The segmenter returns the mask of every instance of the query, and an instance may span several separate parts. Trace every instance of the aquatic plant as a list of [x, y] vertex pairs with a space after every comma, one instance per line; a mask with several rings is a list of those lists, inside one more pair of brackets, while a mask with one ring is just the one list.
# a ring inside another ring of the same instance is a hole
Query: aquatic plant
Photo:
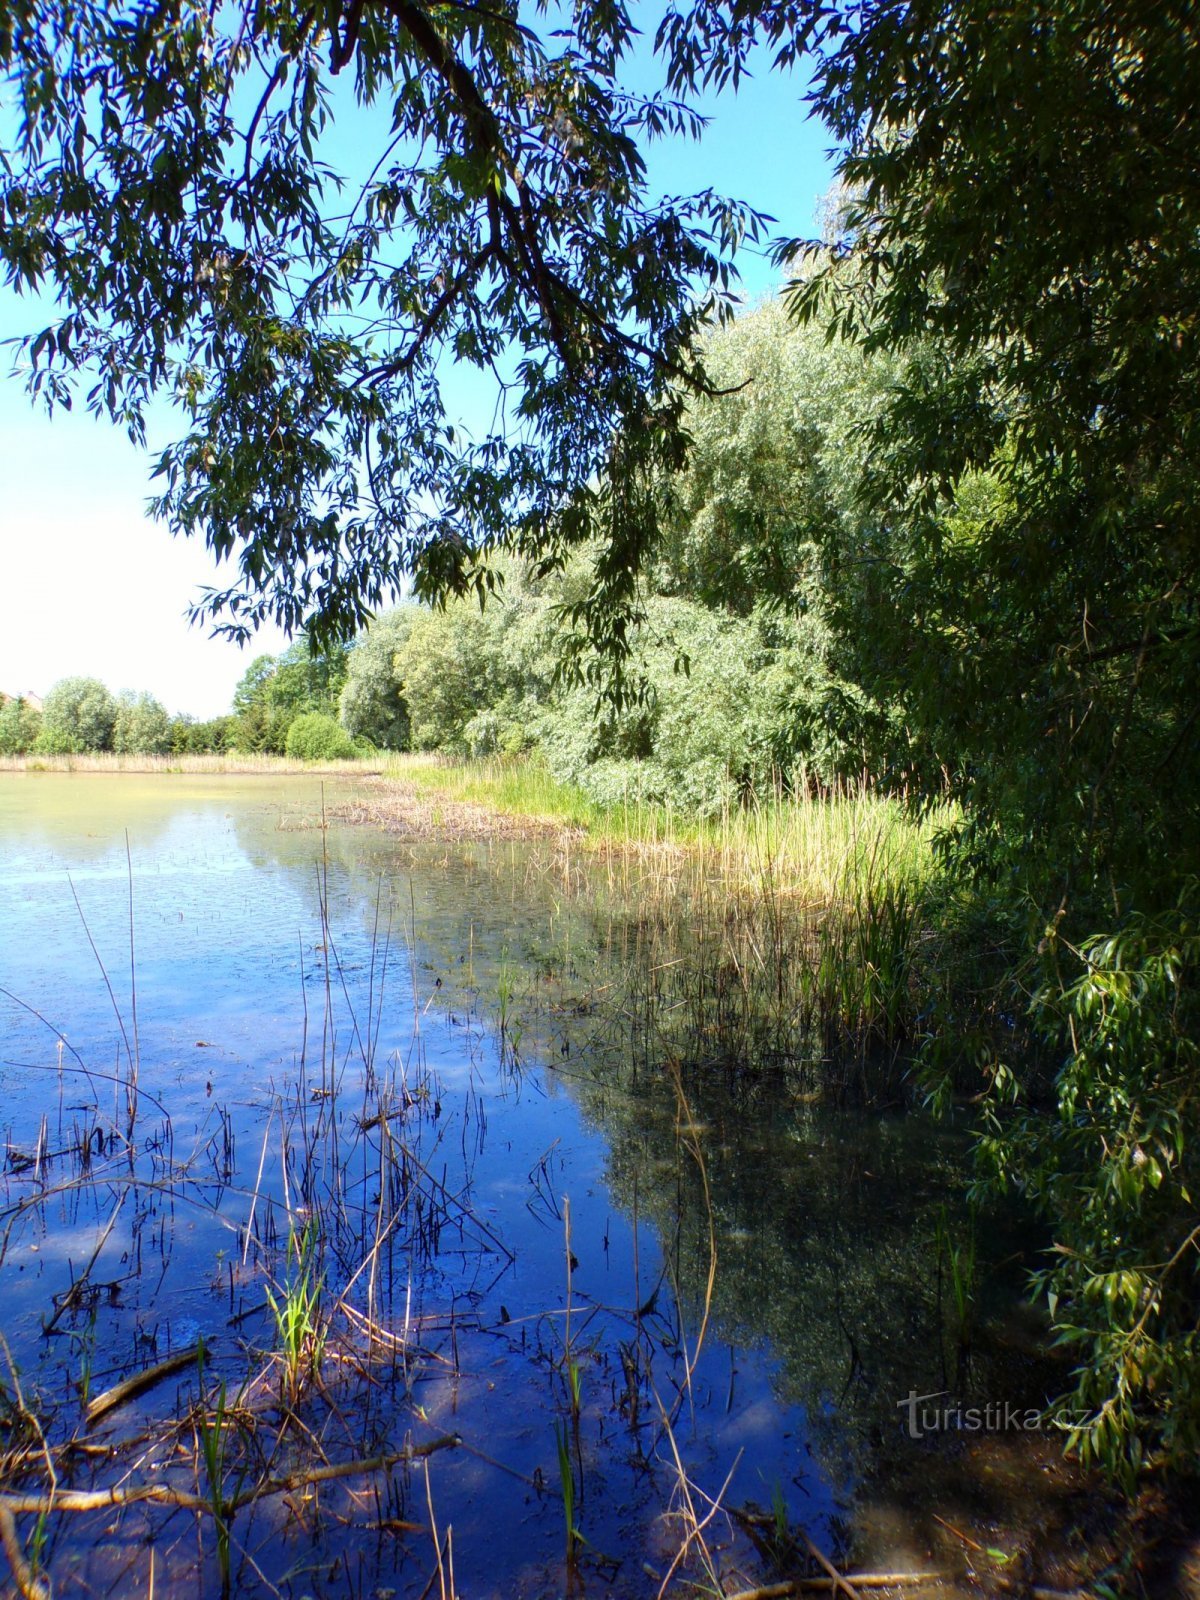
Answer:
[[[231, 1576], [229, 1519], [231, 1512], [226, 1493], [226, 1431], [229, 1423], [226, 1381], [222, 1379], [216, 1389], [211, 1417], [203, 1398], [198, 1409], [197, 1426], [201, 1459], [204, 1467], [209, 1501], [217, 1537], [217, 1548], [222, 1594], [229, 1594]], [[204, 1363], [201, 1352], [200, 1371], [203, 1378]]]
[[306, 1385], [319, 1375], [327, 1334], [322, 1305], [324, 1275], [319, 1272], [320, 1229], [317, 1217], [312, 1214], [299, 1230], [290, 1224], [287, 1248], [287, 1269], [284, 1281], [277, 1294], [267, 1288], [266, 1298], [274, 1320], [279, 1354], [282, 1362], [282, 1388], [289, 1401], [294, 1403]]
[[576, 1493], [569, 1431], [566, 1424], [560, 1420], [554, 1423], [555, 1441], [561, 1500], [563, 1511], [566, 1545], [566, 1562], [569, 1573], [574, 1571], [578, 1558], [578, 1548], [583, 1539], [576, 1524]]

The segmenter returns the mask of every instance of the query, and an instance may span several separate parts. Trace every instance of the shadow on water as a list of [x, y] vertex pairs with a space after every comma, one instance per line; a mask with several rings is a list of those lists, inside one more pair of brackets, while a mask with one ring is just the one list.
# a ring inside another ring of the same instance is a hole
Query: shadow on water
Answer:
[[[1017, 1297], [1031, 1242], [1012, 1217], [973, 1215], [963, 1194], [963, 1134], [910, 1116], [826, 1103], [816, 1061], [777, 1055], [756, 1073], [679, 1029], [678, 972], [703, 935], [686, 917], [649, 919], [638, 881], [526, 846], [404, 843], [373, 829], [319, 825], [323, 795], [316, 781], [71, 778], [0, 778], [3, 1091], [1, 1484], [19, 1541], [14, 1572], [28, 1592], [66, 1594], [522, 1595], [740, 1590], [817, 1573], [807, 1543], [859, 1570], [956, 1573], [1005, 1529], [1035, 1527], [1076, 1492], [1048, 1441], [1016, 1427], [1055, 1381]], [[955, 1577], [908, 1593], [957, 1594]]]

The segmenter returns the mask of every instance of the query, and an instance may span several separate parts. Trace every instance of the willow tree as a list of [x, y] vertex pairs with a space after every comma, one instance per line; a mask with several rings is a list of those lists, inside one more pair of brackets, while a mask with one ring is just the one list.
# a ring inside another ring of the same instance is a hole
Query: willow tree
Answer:
[[[538, 7], [387, 0], [211, 6], [188, 0], [111, 5], [67, 0], [1, 0], [0, 52], [11, 109], [0, 171], [0, 253], [11, 284], [58, 295], [59, 314], [26, 341], [31, 385], [51, 406], [68, 404], [80, 379], [89, 405], [144, 439], [147, 407], [160, 394], [177, 406], [179, 435], [158, 461], [159, 512], [174, 530], [202, 536], [232, 572], [205, 608], [240, 637], [267, 617], [317, 640], [351, 633], [406, 577], [429, 599], [489, 586], [486, 555], [501, 543], [548, 564], [596, 528], [608, 539], [587, 617], [619, 655], [633, 574], [655, 525], [647, 474], [682, 459], [681, 393], [704, 382], [692, 352], [696, 330], [730, 307], [731, 257], [755, 216], [709, 193], [661, 202], [649, 194], [641, 145], [658, 134], [695, 132], [699, 119], [678, 101], [624, 90], [619, 72], [634, 29], [621, 4], [584, 5], [564, 28], [550, 28]], [[493, 382], [494, 420], [468, 432], [442, 390], [449, 363], [474, 368]]]

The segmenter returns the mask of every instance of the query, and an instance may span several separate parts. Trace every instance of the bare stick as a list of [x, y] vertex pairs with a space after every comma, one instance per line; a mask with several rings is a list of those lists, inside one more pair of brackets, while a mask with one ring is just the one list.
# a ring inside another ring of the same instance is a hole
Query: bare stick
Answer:
[[[83, 1513], [139, 1503], [159, 1504], [213, 1514], [212, 1502], [193, 1493], [160, 1483], [145, 1483], [88, 1491], [65, 1489], [49, 1493], [0, 1492], [0, 1539], [4, 1533], [4, 1521], [19, 1513], [40, 1514], [57, 1511]], [[429, 1456], [442, 1449], [458, 1447], [460, 1436], [451, 1434], [391, 1454], [330, 1465], [266, 1480], [226, 1502], [223, 1510], [225, 1515], [257, 1500], [313, 1484], [389, 1469], [393, 1466]]]
[[35, 1574], [24, 1553], [12, 1511], [6, 1504], [0, 1503], [0, 1539], [9, 1562], [16, 1585], [25, 1600], [51, 1600], [51, 1590], [48, 1582]]
[[847, 1581], [860, 1590], [919, 1587], [943, 1581], [948, 1575], [942, 1572], [918, 1573], [900, 1572], [896, 1573], [864, 1573], [836, 1579], [825, 1576], [786, 1580], [736, 1592], [726, 1597], [726, 1600], [787, 1600], [793, 1596], [812, 1593], [827, 1593], [835, 1590], [835, 1585]]
[[833, 1567], [831, 1563], [806, 1535], [802, 1535], [803, 1542], [810, 1555], [824, 1571], [831, 1581], [834, 1594], [840, 1589], [850, 1600], [859, 1600], [855, 1587]]
[[89, 1425], [157, 1383], [161, 1379], [203, 1359], [204, 1347], [201, 1342], [175, 1354], [154, 1366], [133, 1375], [95, 1397], [86, 1408], [86, 1420]]

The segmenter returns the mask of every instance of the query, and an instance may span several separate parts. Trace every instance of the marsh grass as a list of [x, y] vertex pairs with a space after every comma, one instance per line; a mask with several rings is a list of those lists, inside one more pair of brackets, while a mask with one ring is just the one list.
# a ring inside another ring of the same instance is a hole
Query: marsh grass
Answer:
[[785, 793], [782, 789], [711, 817], [694, 817], [665, 806], [636, 801], [600, 807], [576, 786], [557, 780], [537, 758], [523, 757], [453, 761], [443, 757], [419, 754], [386, 756], [384, 776], [451, 801], [483, 806], [503, 815], [553, 820], [584, 836], [581, 843], [602, 855], [621, 850], [659, 855], [659, 874], [668, 884], [680, 873], [679, 856], [701, 857], [707, 871], [724, 883], [750, 885], [769, 882], [782, 898], [827, 904], [865, 874], [917, 886], [930, 875], [932, 840], [951, 818], [949, 809], [936, 809], [917, 819], [897, 800], [852, 783], [819, 795]]
[[972, 1349], [977, 1291], [977, 1228], [974, 1214], [969, 1215], [966, 1238], [961, 1242], [956, 1241], [947, 1210], [944, 1205], [938, 1213], [935, 1232], [935, 1247], [937, 1258], [939, 1308], [950, 1325], [950, 1332], [955, 1358], [955, 1380], [961, 1382]]
[[319, 1271], [320, 1239], [317, 1217], [313, 1215], [298, 1229], [293, 1222], [289, 1229], [286, 1274], [277, 1294], [267, 1287], [265, 1294], [273, 1318], [282, 1368], [281, 1385], [289, 1404], [294, 1404], [308, 1384], [319, 1378], [327, 1337], [327, 1327], [323, 1303], [324, 1275]]
[[[202, 1398], [197, 1419], [200, 1457], [204, 1466], [206, 1486], [217, 1538], [217, 1550], [222, 1594], [229, 1594], [231, 1578], [230, 1539], [226, 1458], [227, 1429], [229, 1424], [226, 1381], [222, 1378], [214, 1392], [212, 1415]], [[200, 1371], [203, 1378], [203, 1363], [201, 1359]]]
[[375, 755], [349, 760], [307, 762], [276, 755], [231, 752], [223, 754], [115, 754], [108, 751], [67, 755], [34, 754], [0, 757], [0, 772], [115, 774], [282, 775], [318, 772], [324, 775], [364, 776], [378, 774], [385, 769], [385, 757]]
[[[551, 881], [555, 892], [589, 904], [620, 927], [627, 981], [613, 983], [609, 1008], [626, 1018], [645, 1052], [678, 1057], [686, 1065], [757, 1071], [783, 1065], [820, 1065], [825, 1082], [869, 1096], [894, 1096], [906, 1077], [939, 955], [926, 908], [935, 879], [935, 839], [954, 819], [948, 808], [916, 816], [900, 803], [855, 784], [825, 795], [776, 793], [710, 819], [680, 816], [667, 807], [633, 804], [599, 808], [576, 788], [559, 782], [534, 758], [450, 762], [433, 756], [392, 757], [387, 775], [420, 794], [560, 828], [557, 836], [531, 832], [526, 869]], [[501, 1032], [510, 1029], [520, 1001], [507, 960], [498, 974]]]

